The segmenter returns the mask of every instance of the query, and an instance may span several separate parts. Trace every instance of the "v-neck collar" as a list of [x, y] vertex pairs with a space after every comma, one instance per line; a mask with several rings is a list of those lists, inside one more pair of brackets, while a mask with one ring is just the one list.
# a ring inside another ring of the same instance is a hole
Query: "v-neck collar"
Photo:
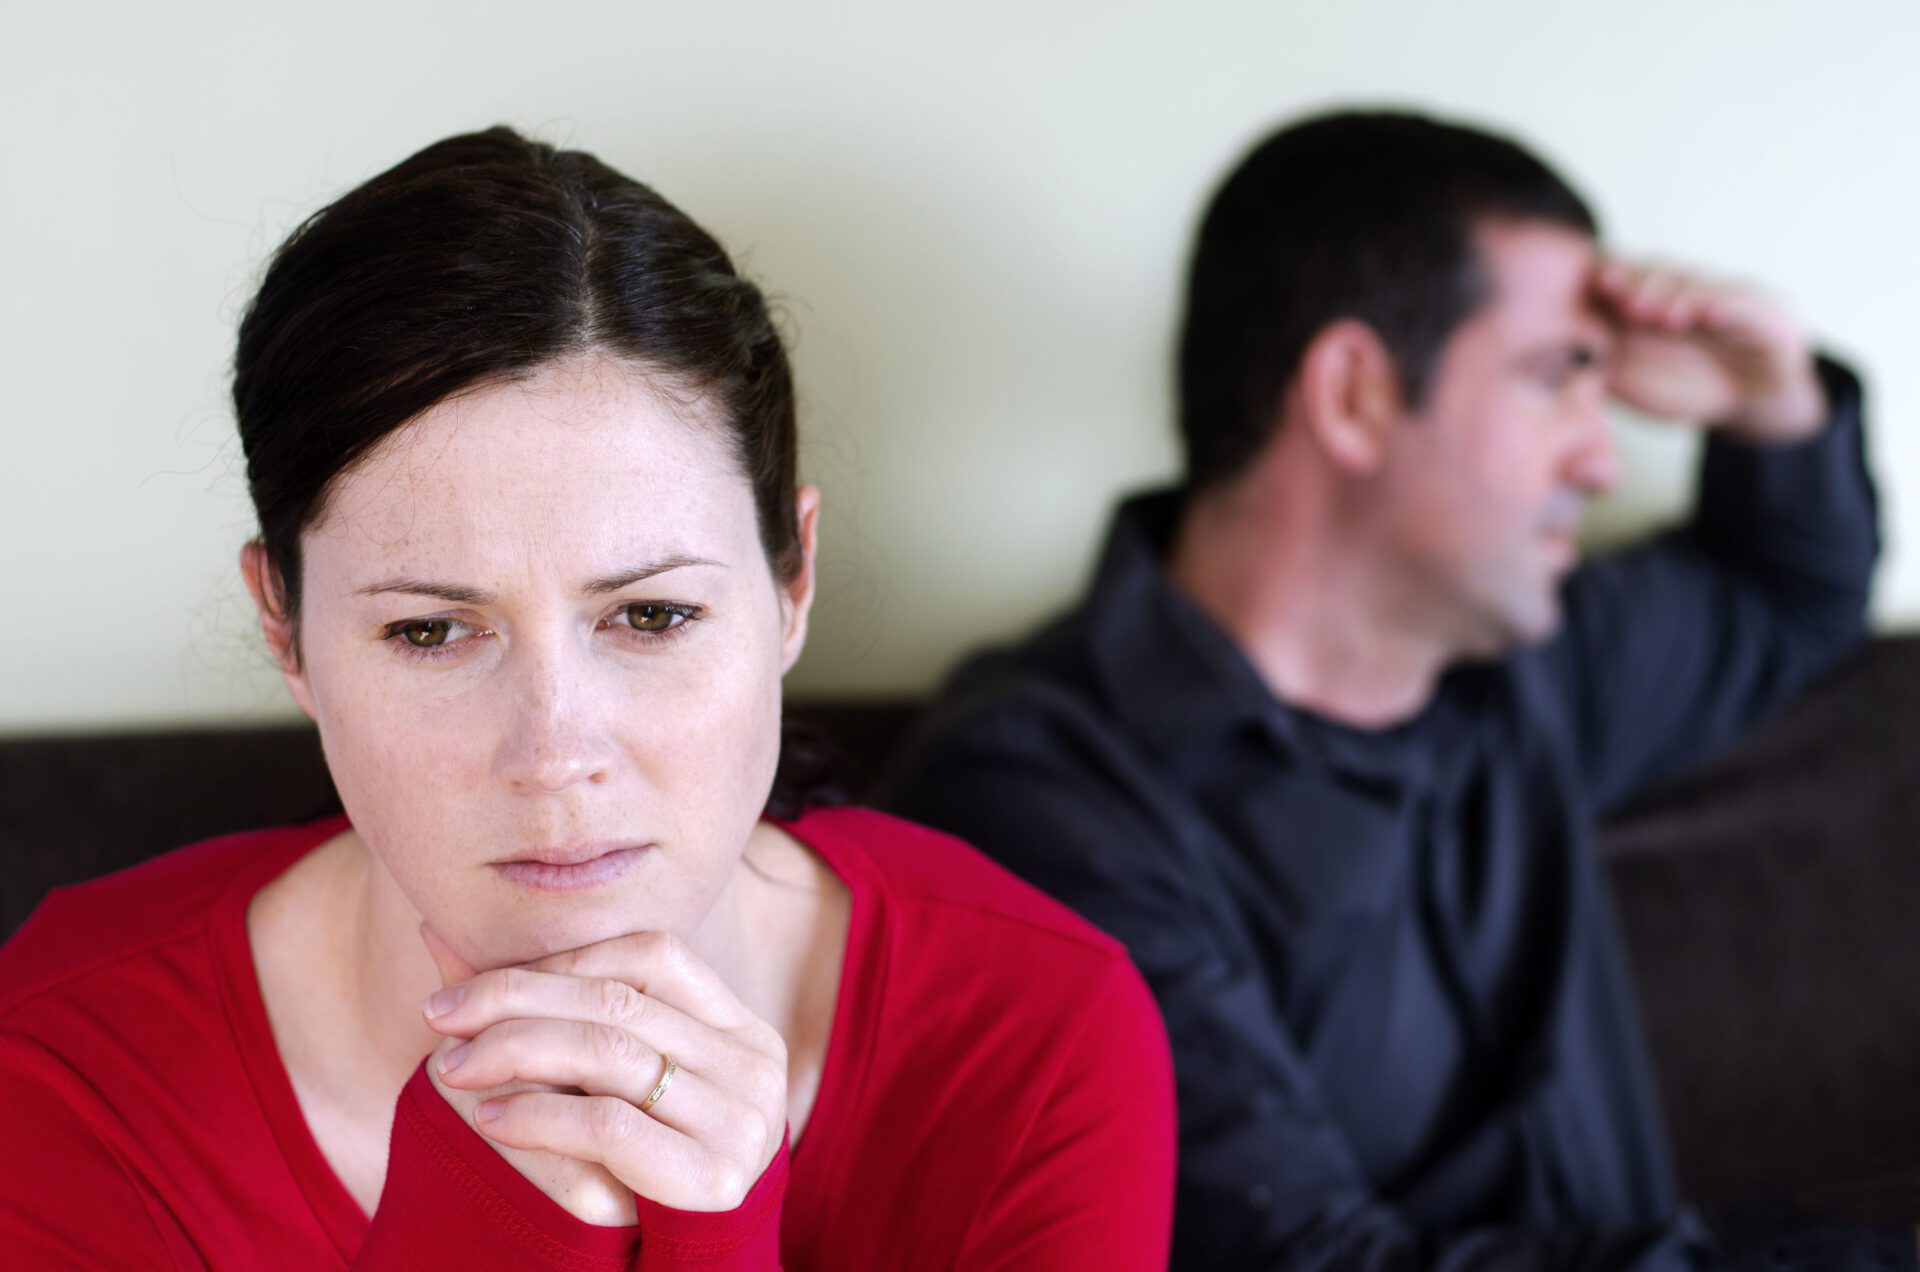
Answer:
[[[831, 1128], [854, 1125], [853, 1106], [864, 1086], [889, 971], [888, 915], [883, 902], [883, 884], [870, 861], [839, 836], [822, 832], [835, 815], [829, 809], [774, 823], [815, 852], [849, 890], [849, 919], [832, 1021], [818, 1089], [803, 1134], [793, 1143], [789, 1201], [798, 1193], [805, 1202], [811, 1185], [822, 1186], [833, 1177], [847, 1137], [832, 1135]], [[794, 1208], [804, 1213], [812, 1206], [800, 1205]]]
[[340, 814], [279, 832], [272, 852], [264, 852], [232, 881], [212, 912], [210, 934], [228, 1016], [238, 1051], [264, 1117], [299, 1188], [343, 1259], [350, 1261], [365, 1239], [370, 1221], [326, 1159], [305, 1120], [274, 1039], [254, 959], [247, 922], [248, 908], [257, 894], [309, 852], [350, 827], [347, 816]]

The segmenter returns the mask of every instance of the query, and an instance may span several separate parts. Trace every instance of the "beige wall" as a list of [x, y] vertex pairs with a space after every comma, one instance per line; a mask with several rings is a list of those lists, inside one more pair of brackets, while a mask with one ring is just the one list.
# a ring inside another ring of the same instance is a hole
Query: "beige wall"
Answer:
[[[1880, 582], [1883, 623], [1920, 618], [1920, 555], [1907, 549], [1920, 508], [1920, 88], [1920, 9], [1904, 4], [1417, 2], [1123, 4], [1113, 0], [925, 5], [894, 3], [353, 3], [10, 6], [0, 69], [8, 137], [0, 220], [6, 457], [0, 463], [0, 731], [270, 717], [292, 711], [257, 651], [232, 559], [250, 527], [223, 381], [233, 326], [264, 255], [305, 211], [435, 137], [502, 120], [593, 151], [656, 186], [714, 229], [789, 306], [804, 397], [807, 466], [829, 497], [822, 608], [796, 689], [882, 693], [925, 687], [964, 646], [1020, 630], [1077, 587], [1114, 493], [1170, 473], [1167, 349], [1184, 242], [1203, 191], [1264, 124], [1315, 105], [1358, 98], [1425, 105], [1519, 130], [1589, 190], [1619, 246], [1766, 282], [1866, 369], [1873, 386], [1876, 453], [1894, 542]], [[1630, 491], [1602, 521], [1613, 534], [1670, 510], [1686, 488], [1685, 439], [1633, 430]]]

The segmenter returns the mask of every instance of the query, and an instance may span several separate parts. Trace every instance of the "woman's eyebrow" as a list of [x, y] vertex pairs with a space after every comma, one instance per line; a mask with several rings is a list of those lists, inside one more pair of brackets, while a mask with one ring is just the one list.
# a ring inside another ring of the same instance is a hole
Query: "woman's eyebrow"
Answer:
[[355, 590], [354, 595], [363, 596], [391, 593], [431, 596], [457, 604], [485, 606], [494, 599], [490, 593], [460, 585], [400, 577], [384, 580]]
[[695, 566], [710, 566], [725, 568], [724, 563], [712, 559], [679, 555], [672, 555], [653, 562], [636, 565], [589, 581], [583, 588], [584, 593], [595, 595], [616, 592], [634, 583], [674, 569]]
[[[355, 590], [354, 595], [366, 596], [387, 593], [429, 596], [464, 605], [485, 606], [493, 603], [496, 597], [485, 591], [463, 585], [397, 576]], [[581, 589], [588, 595], [598, 595], [616, 592], [636, 582], [679, 568], [694, 566], [712, 566], [724, 568], [724, 563], [707, 558], [676, 555], [638, 564], [589, 581]]]

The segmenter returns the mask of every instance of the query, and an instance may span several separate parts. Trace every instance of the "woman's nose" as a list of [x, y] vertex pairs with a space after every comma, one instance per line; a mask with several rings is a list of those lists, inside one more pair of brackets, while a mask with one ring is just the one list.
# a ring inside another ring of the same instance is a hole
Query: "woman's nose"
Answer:
[[499, 775], [514, 791], [531, 794], [557, 794], [583, 782], [602, 783], [612, 776], [616, 752], [594, 705], [596, 698], [579, 674], [553, 658], [527, 659], [511, 692], [515, 702], [507, 717], [497, 751]]

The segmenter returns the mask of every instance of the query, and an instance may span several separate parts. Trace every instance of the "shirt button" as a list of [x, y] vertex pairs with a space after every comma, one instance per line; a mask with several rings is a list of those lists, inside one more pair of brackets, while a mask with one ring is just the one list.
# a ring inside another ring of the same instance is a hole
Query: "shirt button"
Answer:
[[1271, 1188], [1263, 1184], [1256, 1184], [1248, 1190], [1248, 1202], [1254, 1208], [1260, 1210], [1267, 1209], [1272, 1204], [1273, 1196]]

